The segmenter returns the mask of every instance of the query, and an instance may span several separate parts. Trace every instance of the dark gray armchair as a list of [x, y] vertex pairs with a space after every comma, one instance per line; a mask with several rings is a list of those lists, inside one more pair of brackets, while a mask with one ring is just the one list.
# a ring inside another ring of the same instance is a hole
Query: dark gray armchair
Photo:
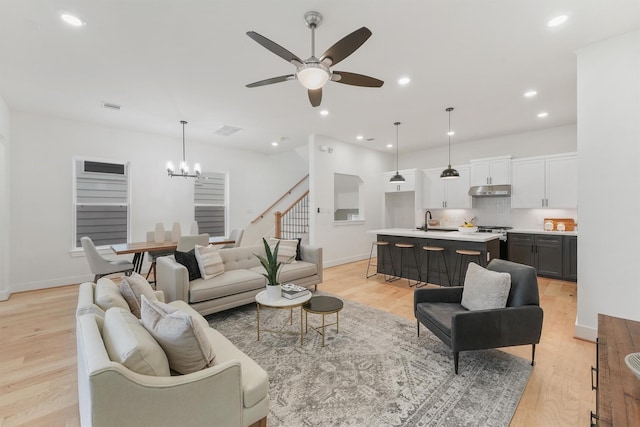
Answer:
[[535, 346], [540, 341], [543, 319], [543, 311], [539, 304], [539, 297], [536, 270], [532, 267], [494, 258], [486, 268], [498, 272], [508, 272], [511, 276], [511, 287], [505, 308], [484, 310], [469, 311], [461, 305], [463, 287], [435, 288], [426, 288], [416, 289], [414, 293], [414, 309], [419, 336], [421, 323], [453, 350], [455, 374], [458, 373], [459, 352], [531, 344], [532, 348], [532, 365], [534, 364]]

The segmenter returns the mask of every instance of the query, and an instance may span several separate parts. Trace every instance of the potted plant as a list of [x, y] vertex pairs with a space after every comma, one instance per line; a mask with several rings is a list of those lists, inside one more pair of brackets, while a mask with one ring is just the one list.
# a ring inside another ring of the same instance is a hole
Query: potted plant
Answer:
[[282, 262], [278, 262], [277, 258], [280, 242], [277, 243], [272, 251], [265, 238], [262, 238], [265, 249], [266, 257], [256, 254], [256, 255], [266, 272], [261, 274], [267, 279], [267, 284], [266, 288], [267, 294], [267, 298], [273, 300], [279, 299], [281, 296], [281, 287], [278, 281], [278, 273], [283, 264]]

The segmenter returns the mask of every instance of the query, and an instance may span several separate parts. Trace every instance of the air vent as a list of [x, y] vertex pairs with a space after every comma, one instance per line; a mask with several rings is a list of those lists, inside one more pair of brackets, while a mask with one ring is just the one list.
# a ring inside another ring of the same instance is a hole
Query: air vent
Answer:
[[367, 138], [366, 141], [370, 142], [375, 141], [375, 138]]
[[223, 125], [214, 132], [214, 134], [224, 136], [230, 136], [243, 129], [240, 128], [228, 125]]
[[121, 175], [125, 174], [125, 164], [117, 164], [98, 162], [88, 161], [84, 161], [83, 168], [84, 172], [103, 173]]
[[121, 106], [116, 104], [107, 102], [103, 102], [102, 104], [103, 108], [115, 110], [120, 110], [121, 108]]

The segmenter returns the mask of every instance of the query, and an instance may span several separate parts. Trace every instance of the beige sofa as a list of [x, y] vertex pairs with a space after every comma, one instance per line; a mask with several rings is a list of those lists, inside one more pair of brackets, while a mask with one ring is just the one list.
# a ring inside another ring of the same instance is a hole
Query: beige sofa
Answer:
[[[265, 249], [263, 245], [225, 249], [219, 250], [224, 266], [224, 273], [208, 280], [200, 279], [189, 281], [187, 268], [176, 262], [173, 256], [157, 258], [157, 267], [156, 288], [163, 291], [168, 300], [181, 300], [185, 301], [202, 315], [213, 313], [255, 302], [255, 296], [266, 288], [266, 278], [261, 274], [264, 270], [255, 254], [265, 255]], [[283, 265], [278, 277], [282, 283], [292, 283], [309, 288], [322, 282], [322, 248], [305, 245], [300, 245], [301, 260]]]
[[[169, 376], [141, 375], [110, 359], [103, 340], [103, 330], [106, 306], [97, 304], [95, 297], [96, 284], [88, 282], [80, 286], [76, 316], [77, 322], [78, 383], [80, 418], [82, 427], [119, 426], [250, 426], [265, 425], [269, 408], [268, 377], [264, 370], [217, 331], [211, 328], [206, 328], [207, 336], [216, 352], [215, 366], [185, 375]], [[182, 301], [174, 301], [168, 304], [199, 317], [198, 322], [207, 321]], [[112, 310], [121, 310], [126, 301], [111, 301]], [[155, 292], [158, 299], [164, 301], [162, 292]]]

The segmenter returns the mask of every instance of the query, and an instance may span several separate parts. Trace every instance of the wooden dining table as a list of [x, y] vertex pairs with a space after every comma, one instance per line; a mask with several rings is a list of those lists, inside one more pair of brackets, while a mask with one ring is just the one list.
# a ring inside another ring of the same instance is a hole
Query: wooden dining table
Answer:
[[[134, 266], [134, 271], [140, 274], [141, 270], [145, 251], [146, 252], [167, 251], [175, 250], [178, 246], [178, 242], [168, 241], [158, 243], [154, 241], [152, 242], [135, 242], [118, 244], [114, 244], [110, 246], [113, 252], [118, 255], [133, 254], [133, 258], [132, 262]], [[218, 236], [216, 237], [210, 237], [209, 243], [215, 245], [223, 245], [235, 243], [235, 240], [231, 240], [223, 236]]]

